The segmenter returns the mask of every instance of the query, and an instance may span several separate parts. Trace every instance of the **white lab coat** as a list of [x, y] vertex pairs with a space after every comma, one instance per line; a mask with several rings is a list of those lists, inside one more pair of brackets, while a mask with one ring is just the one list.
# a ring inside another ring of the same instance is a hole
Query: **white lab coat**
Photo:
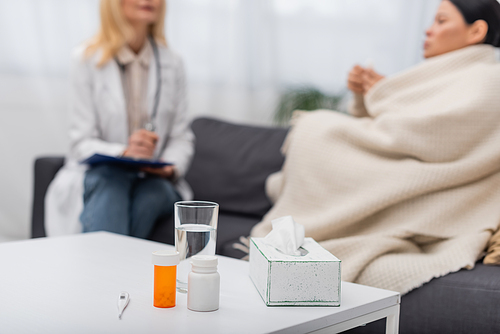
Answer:
[[[128, 140], [127, 114], [119, 67], [115, 61], [110, 61], [101, 67], [96, 66], [100, 56], [99, 52], [88, 58], [84, 56], [85, 44], [75, 49], [70, 80], [70, 151], [65, 165], [57, 174], [48, 189], [45, 201], [45, 228], [48, 236], [71, 234], [81, 232], [82, 228], [79, 219], [83, 206], [83, 183], [87, 167], [78, 163], [96, 153], [114, 156], [120, 155], [126, 148]], [[154, 155], [176, 165], [179, 177], [173, 184], [184, 200], [192, 198], [192, 192], [183, 177], [189, 166], [194, 150], [194, 137], [189, 128], [189, 121], [186, 114], [185, 75], [181, 58], [164, 46], [158, 45], [162, 81], [159, 104], [156, 119], [156, 132], [160, 138]], [[156, 88], [156, 64], [153, 58], [150, 63], [147, 96], [148, 113], [152, 113]], [[166, 143], [165, 150], [159, 152], [164, 142]]]

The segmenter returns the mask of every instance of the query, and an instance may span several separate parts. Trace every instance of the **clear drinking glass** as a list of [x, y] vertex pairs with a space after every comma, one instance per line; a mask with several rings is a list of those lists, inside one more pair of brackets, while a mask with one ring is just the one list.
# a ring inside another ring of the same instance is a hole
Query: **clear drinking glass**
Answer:
[[190, 268], [190, 258], [195, 255], [215, 255], [219, 205], [215, 202], [195, 201], [181, 201], [175, 203], [174, 207], [175, 227], [175, 246], [180, 255], [180, 262], [177, 268], [177, 290], [181, 292], [187, 292], [187, 281]]

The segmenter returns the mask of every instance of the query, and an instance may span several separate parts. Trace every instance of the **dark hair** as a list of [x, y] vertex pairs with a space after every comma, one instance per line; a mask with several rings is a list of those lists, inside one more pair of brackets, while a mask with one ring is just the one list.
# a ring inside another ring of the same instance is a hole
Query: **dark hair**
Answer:
[[500, 48], [500, 3], [496, 0], [448, 0], [455, 5], [462, 14], [465, 20], [468, 24], [472, 24], [478, 20], [484, 20], [488, 25], [488, 30], [484, 44], [489, 44]]

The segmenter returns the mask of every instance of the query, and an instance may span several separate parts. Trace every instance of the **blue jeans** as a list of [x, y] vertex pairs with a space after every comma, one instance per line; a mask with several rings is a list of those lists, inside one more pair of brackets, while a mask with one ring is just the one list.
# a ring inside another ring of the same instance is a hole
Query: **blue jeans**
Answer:
[[173, 211], [173, 204], [181, 199], [170, 181], [162, 178], [150, 175], [143, 176], [140, 172], [109, 165], [101, 165], [90, 169], [85, 173], [84, 188], [84, 207], [80, 219], [83, 226], [83, 232], [106, 231], [142, 238], [148, 237], [157, 219], [171, 215]]

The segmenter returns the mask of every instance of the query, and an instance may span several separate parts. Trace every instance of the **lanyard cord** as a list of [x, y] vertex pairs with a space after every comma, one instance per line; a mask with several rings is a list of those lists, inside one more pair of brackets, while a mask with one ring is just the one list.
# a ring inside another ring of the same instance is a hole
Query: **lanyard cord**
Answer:
[[155, 128], [155, 124], [156, 116], [158, 111], [158, 107], [160, 98], [161, 84], [162, 84], [161, 71], [159, 56], [159, 54], [156, 42], [153, 37], [154, 36], [149, 35], [148, 37], [150, 41], [152, 47], [155, 60], [156, 68], [156, 76], [157, 80], [156, 89], [154, 100], [154, 104], [150, 122], [153, 126], [153, 128]]

